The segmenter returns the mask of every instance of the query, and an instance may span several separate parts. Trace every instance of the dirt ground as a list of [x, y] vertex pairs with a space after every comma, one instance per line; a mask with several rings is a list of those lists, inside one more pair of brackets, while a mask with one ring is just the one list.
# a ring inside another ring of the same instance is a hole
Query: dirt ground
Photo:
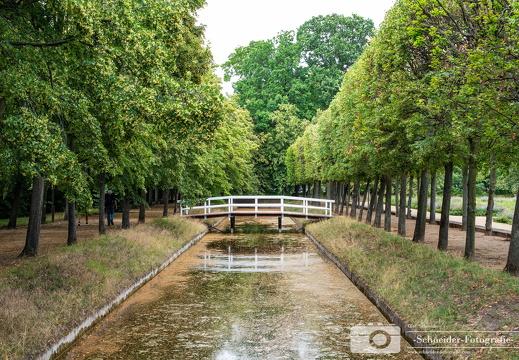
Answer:
[[[484, 232], [476, 231], [476, 250], [475, 261], [486, 267], [499, 270], [503, 270], [506, 264], [509, 248], [510, 240], [506, 238], [498, 236], [486, 236]], [[449, 228], [449, 235], [448, 252], [460, 257], [463, 257], [465, 246], [466, 236], [466, 232], [458, 228]], [[426, 227], [425, 244], [432, 248], [437, 249], [439, 230], [439, 225], [431, 225], [427, 223]], [[406, 238], [411, 240], [413, 236], [415, 224], [415, 220], [406, 220]], [[392, 228], [392, 232], [396, 234], [397, 230], [398, 219], [393, 215], [391, 222]]]
[[[27, 230], [27, 226], [20, 226], [15, 229], [0, 228], [0, 269], [14, 265], [22, 261], [18, 256], [24, 248]], [[39, 245], [39, 254], [43, 255], [55, 248], [66, 244], [67, 240], [67, 231], [68, 222], [62, 220], [58, 220], [53, 223], [42, 224]], [[91, 215], [89, 218], [89, 225], [85, 225], [85, 215], [77, 219], [81, 221], [81, 226], [77, 226], [77, 239], [78, 243], [89, 241], [91, 239], [98, 236], [98, 225], [99, 227], [98, 215]], [[154, 218], [163, 216], [163, 205], [158, 205], [146, 210], [146, 222], [150, 221]], [[116, 212], [114, 218], [114, 226], [105, 226], [107, 234], [115, 233], [121, 230], [121, 212]], [[131, 226], [137, 225], [139, 209], [135, 209], [130, 212], [130, 218]]]
[[[505, 266], [509, 247], [509, 240], [498, 236], [487, 236], [480, 232], [476, 232], [476, 261], [486, 267], [502, 270]], [[27, 227], [22, 225], [16, 229], [0, 228], [0, 268], [12, 266], [23, 260], [17, 259], [24, 246]], [[42, 225], [39, 249], [40, 256], [54, 249], [67, 243], [67, 221], [57, 221]], [[98, 235], [98, 215], [89, 216], [89, 226], [84, 226], [85, 218], [81, 217], [82, 226], [77, 227], [78, 242], [88, 241]], [[451, 228], [449, 234], [449, 251], [457, 256], [463, 257], [465, 242], [465, 232], [459, 229]], [[426, 231], [425, 244], [433, 248], [437, 248], [439, 225], [433, 225], [427, 224]], [[158, 205], [146, 211], [146, 221], [162, 216], [162, 205]], [[115, 226], [106, 226], [107, 233], [121, 232], [121, 213], [115, 213]], [[415, 220], [406, 220], [406, 226], [407, 238], [411, 239], [414, 231]], [[137, 225], [138, 210], [131, 210], [131, 226]], [[392, 216], [392, 232], [397, 233], [397, 218]]]

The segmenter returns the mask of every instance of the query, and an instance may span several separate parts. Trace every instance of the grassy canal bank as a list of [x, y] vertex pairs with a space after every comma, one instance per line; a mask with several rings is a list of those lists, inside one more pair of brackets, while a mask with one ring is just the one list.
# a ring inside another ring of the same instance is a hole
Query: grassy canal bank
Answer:
[[0, 274], [0, 358], [9, 360], [32, 358], [54, 343], [94, 312], [117, 297], [121, 292], [153, 269], [159, 266], [191, 239], [207, 228], [201, 223], [173, 217], [165, 219], [158, 218], [149, 224], [136, 226], [128, 230], [121, 230], [115, 235], [102, 236], [73, 246], [64, 246], [51, 253], [32, 259], [27, 259], [13, 267], [4, 269]]
[[[382, 298], [401, 319], [437, 348], [444, 347], [440, 351], [445, 359], [519, 359], [519, 349], [489, 349], [493, 344], [482, 342], [503, 336], [510, 341], [509, 347], [519, 347], [519, 278], [515, 278], [501, 271], [487, 269], [476, 263], [467, 261], [358, 222], [342, 217], [338, 217], [325, 221], [308, 225], [306, 229], [344, 264]], [[462, 340], [452, 344], [453, 338]], [[476, 347], [472, 349], [462, 349], [468, 347]], [[455, 349], [446, 349], [447, 346]]]

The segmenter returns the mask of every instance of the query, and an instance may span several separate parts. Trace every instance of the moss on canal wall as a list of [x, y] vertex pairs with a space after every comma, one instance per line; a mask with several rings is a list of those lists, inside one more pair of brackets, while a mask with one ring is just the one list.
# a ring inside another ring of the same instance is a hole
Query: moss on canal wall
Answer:
[[95, 311], [116, 298], [120, 293], [145, 275], [151, 270], [159, 266], [198, 234], [207, 229], [202, 223], [173, 217], [166, 219], [156, 219], [152, 224], [140, 225], [128, 230], [123, 230], [72, 246], [65, 246], [50, 254], [32, 259], [27, 259], [18, 265], [2, 271], [0, 281], [0, 359], [18, 359], [33, 358], [58, 340]]
[[[436, 339], [440, 336], [460, 336], [468, 334], [471, 338], [494, 337], [502, 334], [509, 338], [512, 330], [518, 331], [519, 305], [519, 280], [504, 272], [487, 269], [474, 262], [470, 262], [410, 241], [395, 235], [343, 217], [338, 217], [330, 220], [308, 225], [307, 230], [345, 265], [385, 301], [393, 311], [399, 315], [402, 320], [424, 336], [429, 335], [431, 339]], [[448, 349], [439, 350], [444, 358], [493, 359], [519, 359], [519, 349], [490, 349], [482, 348], [463, 351]], [[519, 347], [519, 337], [512, 334], [512, 346]]]

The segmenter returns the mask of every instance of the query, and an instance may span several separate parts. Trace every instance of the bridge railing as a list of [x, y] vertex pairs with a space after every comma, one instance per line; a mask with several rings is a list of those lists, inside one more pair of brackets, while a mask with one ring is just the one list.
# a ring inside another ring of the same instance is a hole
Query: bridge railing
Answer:
[[248, 214], [253, 212], [257, 215], [263, 212], [277, 212], [288, 215], [301, 215], [314, 216], [331, 217], [332, 213], [334, 200], [296, 197], [288, 196], [225, 196], [221, 197], [212, 197], [205, 200], [203, 204], [195, 206], [186, 206], [181, 205], [180, 212], [180, 216], [198, 216], [209, 215], [214, 216], [218, 214], [226, 215], [237, 214]]

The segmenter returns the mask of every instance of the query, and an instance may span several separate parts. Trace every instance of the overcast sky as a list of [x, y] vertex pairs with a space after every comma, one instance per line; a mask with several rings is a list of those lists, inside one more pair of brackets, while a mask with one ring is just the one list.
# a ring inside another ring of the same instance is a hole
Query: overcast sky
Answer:
[[[236, 47], [249, 45], [250, 41], [271, 39], [281, 31], [288, 30], [295, 30], [306, 21], [317, 15], [328, 15], [334, 13], [350, 16], [354, 14], [373, 20], [377, 28], [383, 20], [386, 12], [393, 4], [395, 0], [263, 0], [259, 1], [241, 0], [207, 0], [207, 6], [198, 12], [199, 23], [206, 25], [205, 39], [210, 45], [216, 64], [220, 65], [225, 62]], [[224, 93], [232, 92], [231, 84], [224, 84]], [[219, 70], [217, 74], [223, 78], [223, 71]]]

